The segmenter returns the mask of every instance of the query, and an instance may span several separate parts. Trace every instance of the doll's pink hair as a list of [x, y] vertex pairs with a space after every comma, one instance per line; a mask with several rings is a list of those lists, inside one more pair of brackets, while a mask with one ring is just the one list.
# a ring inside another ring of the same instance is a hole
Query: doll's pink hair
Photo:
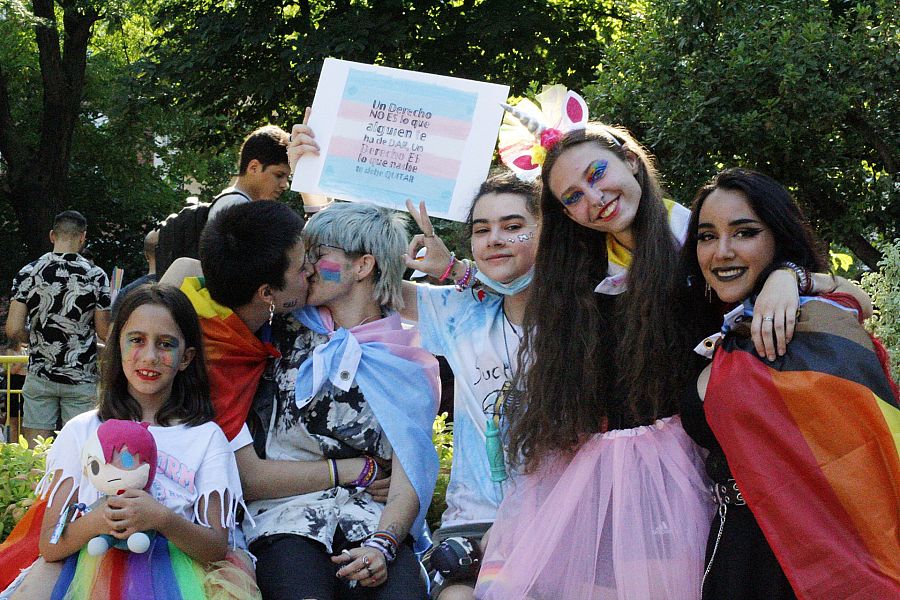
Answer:
[[157, 462], [157, 449], [155, 440], [150, 432], [148, 423], [114, 419], [110, 419], [100, 424], [96, 434], [103, 452], [104, 460], [108, 464], [113, 458], [114, 453], [119, 451], [126, 446], [132, 454], [140, 454], [142, 464], [149, 464], [150, 468], [147, 483], [144, 489], [149, 491], [155, 477]]

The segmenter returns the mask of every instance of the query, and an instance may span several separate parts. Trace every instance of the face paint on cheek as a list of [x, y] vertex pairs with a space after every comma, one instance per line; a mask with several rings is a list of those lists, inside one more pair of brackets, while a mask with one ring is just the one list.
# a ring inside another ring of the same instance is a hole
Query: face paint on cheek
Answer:
[[519, 234], [514, 238], [508, 238], [507, 241], [509, 243], [523, 242], [521, 243], [527, 242], [534, 237], [535, 233], [533, 231], [527, 233]]
[[140, 349], [140, 342], [125, 339], [122, 351], [123, 358], [127, 361], [133, 364], [138, 360]]
[[179, 351], [180, 345], [177, 339], [173, 339], [164, 344], [161, 344], [158, 351], [159, 353], [159, 359], [162, 364], [173, 369], [179, 362]]
[[341, 265], [331, 261], [322, 259], [318, 261], [316, 266], [320, 276], [324, 281], [335, 282], [341, 282]]

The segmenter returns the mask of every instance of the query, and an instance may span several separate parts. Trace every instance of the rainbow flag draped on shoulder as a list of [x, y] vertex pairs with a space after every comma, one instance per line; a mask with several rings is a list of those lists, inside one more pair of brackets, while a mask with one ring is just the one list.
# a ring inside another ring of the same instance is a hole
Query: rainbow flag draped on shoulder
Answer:
[[729, 333], [716, 351], [704, 404], [707, 420], [723, 449], [735, 479], [799, 599], [897, 598], [900, 591], [900, 420], [895, 389], [878, 358], [874, 343], [853, 314], [830, 301], [804, 301], [795, 333], [786, 355], [771, 363], [758, 357], [749, 338]]
[[223, 430], [229, 442], [237, 435], [246, 421], [259, 381], [266, 367], [269, 358], [279, 357], [281, 353], [270, 343], [261, 341], [232, 310], [215, 302], [199, 278], [189, 277], [184, 280], [181, 289], [191, 301], [199, 317], [203, 335], [212, 402], [215, 410], [215, 421]]

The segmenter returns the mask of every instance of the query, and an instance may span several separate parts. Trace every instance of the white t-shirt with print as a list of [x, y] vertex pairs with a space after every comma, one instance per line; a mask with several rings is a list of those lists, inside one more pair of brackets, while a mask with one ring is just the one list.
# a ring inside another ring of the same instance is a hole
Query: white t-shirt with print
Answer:
[[[207, 516], [198, 513], [199, 500], [217, 491], [224, 504], [226, 497], [230, 503], [224, 506], [221, 522], [224, 527], [233, 527], [236, 507], [243, 504], [241, 486], [234, 455], [222, 430], [213, 421], [197, 426], [176, 425], [167, 427], [157, 426], [148, 427], [157, 444], [157, 458], [156, 475], [150, 491], [153, 497], [185, 519], [208, 526]], [[85, 475], [81, 460], [82, 450], [88, 438], [101, 424], [95, 409], [75, 417], [65, 425], [52, 445], [47, 458], [47, 475], [38, 488], [39, 495], [49, 494], [48, 503], [52, 503], [58, 485], [68, 478], [74, 479], [73, 493], [77, 490], [79, 502], [90, 505], [102, 496]], [[55, 481], [49, 479], [56, 470], [62, 470], [62, 477]], [[71, 497], [61, 506], [67, 506], [72, 502]]]
[[417, 285], [418, 321], [422, 346], [432, 353], [446, 358], [455, 376], [453, 437], [454, 449], [450, 480], [446, 494], [447, 508], [442, 518], [442, 527], [493, 522], [502, 497], [501, 485], [491, 481], [485, 442], [487, 420], [493, 416], [493, 403], [504, 384], [512, 378], [511, 363], [515, 366], [519, 342], [518, 335], [507, 322], [502, 310], [502, 297], [488, 293], [481, 299], [475, 290], [457, 292], [453, 286], [433, 286]]

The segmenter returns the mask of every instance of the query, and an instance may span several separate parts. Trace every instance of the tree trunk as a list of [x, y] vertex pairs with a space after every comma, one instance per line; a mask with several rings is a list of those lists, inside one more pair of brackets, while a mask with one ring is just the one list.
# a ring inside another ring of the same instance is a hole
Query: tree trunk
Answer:
[[[809, 214], [813, 215], [824, 221], [839, 222], [844, 219], [845, 208], [829, 191], [811, 181], [808, 180], [804, 182], [800, 182], [798, 195], [802, 200], [804, 206], [809, 210]], [[845, 244], [871, 271], [879, 271], [878, 263], [882, 258], [882, 253], [860, 234], [856, 233], [848, 233], [838, 237], [836, 241]]]
[[[0, 112], [0, 140], [5, 140], [12, 150], [6, 153], [9, 186], [8, 196], [19, 223], [19, 233], [29, 256], [35, 257], [49, 248], [48, 233], [51, 227], [53, 215], [65, 209], [67, 182], [73, 133], [78, 121], [85, 76], [87, 50], [93, 26], [99, 15], [91, 8], [78, 9], [65, 3], [63, 16], [64, 40], [62, 50], [53, 0], [33, 0], [34, 14], [45, 21], [35, 27], [43, 87], [39, 142], [36, 148], [28, 148], [20, 141], [24, 136], [16, 135], [11, 120], [4, 123]], [[0, 88], [0, 109], [9, 104], [6, 89]]]

